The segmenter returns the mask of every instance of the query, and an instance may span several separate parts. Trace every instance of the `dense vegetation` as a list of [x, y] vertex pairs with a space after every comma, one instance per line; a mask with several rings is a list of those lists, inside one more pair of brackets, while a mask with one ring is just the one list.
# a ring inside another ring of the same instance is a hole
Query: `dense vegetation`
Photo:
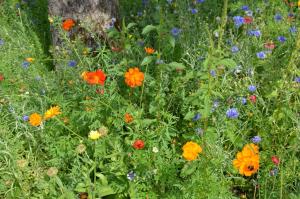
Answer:
[[[47, 18], [47, 0], [9, 0], [0, 3], [0, 188], [0, 198], [68, 198], [132, 198], [136, 199], [173, 198], [262, 198], [266, 199], [291, 198], [300, 198], [300, 111], [300, 59], [299, 2], [276, 0], [239, 1], [197, 0], [165, 0], [120, 1], [122, 20], [107, 28], [107, 41], [94, 36], [97, 45], [87, 46], [83, 38], [69, 38], [69, 31], [80, 26], [89, 31], [89, 24], [68, 23], [60, 18]], [[50, 26], [59, 30], [64, 41], [62, 46], [54, 47], [50, 45]]]

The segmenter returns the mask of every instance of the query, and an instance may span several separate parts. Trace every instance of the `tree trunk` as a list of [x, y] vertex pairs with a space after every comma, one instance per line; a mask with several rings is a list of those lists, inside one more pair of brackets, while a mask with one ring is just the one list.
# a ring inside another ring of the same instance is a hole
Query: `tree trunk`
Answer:
[[[57, 16], [62, 17], [63, 20], [69, 19], [73, 19], [77, 24], [87, 24], [89, 28], [92, 32], [97, 34], [101, 36], [106, 36], [104, 35], [106, 27], [107, 28], [114, 24], [113, 23], [118, 17], [118, 0], [49, 0], [48, 5], [49, 13], [50, 17]], [[60, 46], [61, 42], [59, 35], [57, 30], [52, 30], [52, 38], [53, 46]], [[74, 31], [71, 31], [70, 34], [71, 35], [81, 34], [82, 32], [75, 28]], [[91, 36], [84, 35], [86, 41], [92, 38]], [[86, 37], [91, 37], [87, 39]]]

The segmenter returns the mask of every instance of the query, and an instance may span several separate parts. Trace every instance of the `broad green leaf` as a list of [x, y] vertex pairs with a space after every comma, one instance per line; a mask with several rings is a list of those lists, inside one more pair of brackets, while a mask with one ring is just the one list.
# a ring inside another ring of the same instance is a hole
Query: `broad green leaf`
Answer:
[[185, 66], [181, 63], [176, 62], [172, 62], [168, 64], [173, 70], [179, 69], [180, 70], [185, 69]]
[[193, 112], [189, 112], [185, 115], [184, 119], [187, 120], [191, 120], [194, 116], [195, 114]]
[[192, 163], [188, 162], [190, 163], [186, 163], [182, 169], [180, 175], [182, 177], [186, 177], [192, 174], [197, 169], [197, 165], [196, 162], [190, 162]]
[[143, 35], [147, 34], [152, 31], [155, 30], [156, 30], [156, 26], [151, 25], [147, 25], [146, 28], [145, 26], [142, 32]]
[[100, 197], [102, 197], [110, 195], [115, 194], [115, 191], [109, 186], [101, 186], [99, 189], [98, 194], [99, 192]]
[[175, 38], [170, 36], [169, 39], [170, 44], [172, 47], [173, 49], [175, 46]]
[[138, 25], [135, 23], [130, 23], [127, 25], [127, 29], [133, 28], [131, 27]]
[[230, 68], [233, 68], [237, 66], [236, 62], [234, 60], [230, 59], [223, 59], [219, 61], [218, 60], [217, 65], [222, 65], [226, 66]]
[[153, 58], [152, 56], [148, 56], [144, 58], [141, 64], [141, 66], [147, 65], [152, 62]]

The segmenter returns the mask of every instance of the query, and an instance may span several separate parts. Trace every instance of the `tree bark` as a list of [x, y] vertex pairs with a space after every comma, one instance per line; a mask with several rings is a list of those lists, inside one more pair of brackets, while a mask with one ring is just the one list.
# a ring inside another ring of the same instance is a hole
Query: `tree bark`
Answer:
[[[92, 32], [104, 37], [105, 29], [112, 25], [112, 24], [118, 17], [118, 0], [49, 0], [48, 5], [49, 13], [50, 17], [57, 16], [62, 17], [63, 20], [67, 19], [71, 19], [75, 20], [76, 24], [88, 24], [89, 28]], [[54, 46], [60, 46], [61, 40], [57, 30], [52, 30], [52, 41]], [[74, 31], [69, 34], [80, 34], [82, 33]], [[84, 39], [89, 39], [88, 37]]]

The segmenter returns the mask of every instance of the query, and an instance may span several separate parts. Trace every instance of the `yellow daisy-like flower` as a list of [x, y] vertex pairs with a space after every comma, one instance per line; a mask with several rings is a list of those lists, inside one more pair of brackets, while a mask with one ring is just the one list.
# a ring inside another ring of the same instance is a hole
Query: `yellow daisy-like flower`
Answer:
[[44, 115], [44, 119], [47, 120], [56, 116], [60, 114], [61, 114], [60, 109], [58, 106], [53, 106], [55, 107], [52, 107], [46, 111], [46, 113]]
[[202, 152], [202, 149], [197, 143], [190, 141], [186, 143], [182, 148], [183, 152], [182, 156], [187, 160], [189, 161], [194, 160], [198, 157], [198, 154]]
[[101, 136], [100, 132], [98, 131], [90, 131], [89, 136], [88, 137], [93, 140], [96, 140], [100, 138]]
[[41, 115], [37, 113], [34, 113], [30, 115], [29, 118], [29, 123], [33, 126], [39, 126], [42, 122], [42, 117]]
[[32, 63], [35, 59], [31, 57], [29, 57], [25, 59], [26, 61]]

